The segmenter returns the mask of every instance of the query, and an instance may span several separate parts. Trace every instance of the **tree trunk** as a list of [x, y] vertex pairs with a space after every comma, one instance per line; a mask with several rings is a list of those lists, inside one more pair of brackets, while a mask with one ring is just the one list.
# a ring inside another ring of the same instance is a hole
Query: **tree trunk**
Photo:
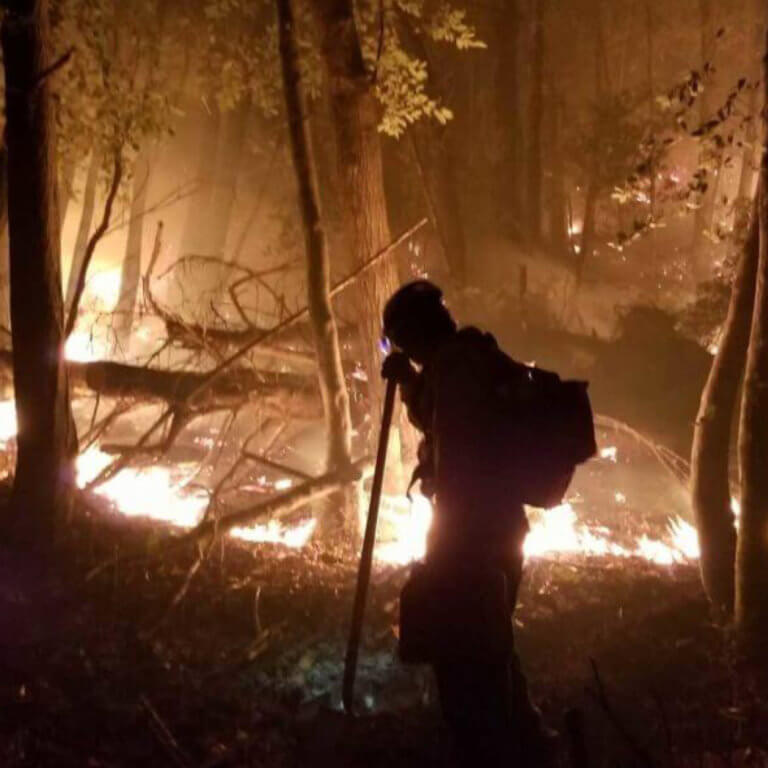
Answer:
[[521, 36], [520, 11], [517, 0], [505, 0], [497, 27], [498, 37], [496, 46], [497, 62], [494, 90], [496, 101], [496, 110], [502, 145], [500, 150], [496, 183], [499, 214], [502, 222], [509, 222], [513, 225], [515, 235], [520, 233], [521, 221], [526, 212], [521, 203], [520, 172], [523, 162], [523, 141], [520, 116], [522, 103], [520, 94], [519, 51]]
[[704, 589], [715, 611], [723, 618], [731, 617], [733, 611], [736, 534], [731, 506], [729, 463], [732, 424], [748, 347], [759, 252], [758, 212], [755, 207], [751, 230], [743, 249], [733, 287], [727, 316], [708, 378], [702, 394], [694, 431], [691, 462], [691, 494], [701, 553], [700, 566]]
[[[735, 208], [734, 226], [738, 229], [744, 227], [749, 209], [747, 201], [752, 199], [754, 192], [756, 169], [760, 162], [758, 129], [759, 121], [759, 89], [753, 86], [750, 90], [747, 109], [747, 115], [751, 118], [746, 125], [737, 197]], [[762, 0], [753, 0], [745, 5], [745, 13], [744, 24], [754, 27], [754, 45], [747, 48], [746, 70], [750, 73], [750, 78], [756, 86], [760, 78], [760, 70], [757, 60], [757, 52], [761, 49], [764, 23], [760, 21], [764, 16]]]
[[[346, 203], [344, 212], [355, 264], [360, 264], [388, 244], [390, 237], [384, 188], [380, 138], [378, 131], [379, 109], [372, 91], [370, 77], [365, 68], [351, 0], [313, 0], [320, 30], [322, 53], [326, 67], [337, 149], [341, 196]], [[395, 261], [389, 257], [361, 280], [355, 298], [359, 305], [360, 329], [363, 348], [363, 364], [367, 375], [374, 421], [378, 419], [379, 407], [383, 395], [378, 348], [383, 305], [398, 285]]]
[[140, 154], [135, 163], [125, 256], [122, 263], [119, 297], [115, 313], [117, 338], [118, 343], [125, 349], [129, 343], [141, 273], [141, 259], [144, 229], [144, 218], [151, 171], [151, 164], [149, 153], [145, 151]]
[[91, 230], [94, 212], [96, 190], [101, 162], [97, 152], [93, 151], [90, 158], [84, 188], [80, 221], [77, 233], [71, 261], [67, 285], [65, 307], [71, 307], [76, 287], [78, 276], [81, 270]]
[[9, 252], [8, 213], [8, 156], [5, 132], [3, 132], [2, 145], [0, 149], [0, 326], [10, 331], [10, 275]]
[[528, 217], [529, 235], [534, 242], [539, 242], [542, 232], [542, 165], [543, 161], [541, 136], [543, 124], [544, 30], [543, 20], [545, 0], [533, 0], [533, 59], [531, 73], [532, 80], [530, 96], [529, 115], [528, 170]]
[[197, 254], [204, 253], [208, 220], [207, 213], [211, 202], [216, 164], [216, 149], [218, 145], [221, 121], [219, 111], [214, 99], [209, 99], [200, 110], [196, 173], [194, 181], [197, 186], [194, 192], [189, 198], [181, 240], [180, 255]]
[[68, 159], [60, 163], [58, 179], [58, 204], [60, 227], [63, 228], [65, 219], [69, 204], [72, 198], [73, 186], [76, 168], [73, 161]]
[[[279, 32], [279, 43], [285, 99], [293, 162], [298, 190], [299, 205], [304, 229], [307, 273], [308, 306], [318, 365], [318, 375], [326, 422], [327, 440], [326, 470], [342, 470], [351, 464], [351, 425], [350, 404], [343, 373], [338, 335], [330, 298], [330, 261], [326, 237], [320, 211], [313, 150], [300, 91], [300, 62], [291, 0], [277, 0]], [[342, 524], [346, 516], [343, 497], [334, 501], [341, 504]], [[326, 531], [332, 526], [323, 525]]]
[[[750, 644], [755, 639], [763, 650], [768, 639], [768, 510], [768, 473], [765, 468], [768, 455], [768, 416], [768, 155], [764, 149], [761, 165], [759, 188], [759, 219], [760, 243], [754, 308], [744, 384], [739, 437], [739, 451], [741, 474], [741, 512], [736, 561], [735, 621], [741, 637]], [[763, 75], [764, 107], [768, 106], [768, 52]]]
[[[694, 218], [694, 235], [692, 247], [691, 267], [694, 280], [699, 281], [706, 277], [708, 270], [707, 256], [711, 249], [711, 244], [705, 233], [711, 226], [715, 202], [715, 183], [717, 178], [710, 167], [707, 176], [707, 189], [701, 196]], [[712, 52], [712, 9], [711, 0], [699, 0], [700, 16], [700, 33], [701, 65], [711, 62]], [[710, 105], [708, 95], [712, 84], [706, 84], [699, 96], [699, 120], [702, 125], [710, 118]], [[701, 153], [699, 163], [707, 162]]]
[[209, 223], [204, 253], [224, 258], [227, 238], [236, 196], [237, 182], [241, 167], [248, 133], [249, 118], [251, 114], [251, 99], [245, 96], [235, 108], [223, 114], [217, 153], [216, 166], [210, 203], [206, 217]]
[[[434, 120], [423, 119], [415, 123], [409, 129], [430, 215], [441, 244], [445, 261], [451, 276], [459, 287], [466, 282], [467, 267], [466, 240], [456, 183], [455, 170], [445, 126], [438, 125]], [[419, 59], [427, 63], [432, 89], [439, 101], [443, 101], [441, 85], [421, 37], [410, 28], [407, 17], [399, 27], [405, 43]]]
[[23, 539], [36, 548], [48, 546], [58, 517], [70, 509], [74, 492], [74, 458], [77, 440], [70, 404], [67, 372], [64, 360], [63, 305], [60, 272], [59, 222], [56, 201], [55, 131], [47, 76], [43, 75], [50, 63], [50, 35], [47, 0], [18, 0], [8, 3], [2, 26], [2, 48], [5, 73], [8, 167], [12, 337], [14, 361], [14, 384], [18, 424], [18, 453], [12, 500], [15, 521], [24, 532]]

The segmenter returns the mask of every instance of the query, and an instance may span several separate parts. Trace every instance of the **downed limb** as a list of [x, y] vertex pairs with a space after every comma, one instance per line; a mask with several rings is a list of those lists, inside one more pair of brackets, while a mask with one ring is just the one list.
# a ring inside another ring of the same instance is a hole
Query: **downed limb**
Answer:
[[690, 472], [690, 465], [686, 460], [667, 447], [659, 444], [624, 422], [602, 414], [595, 414], [594, 422], [597, 427], [620, 432], [631, 437], [648, 449], [664, 468], [673, 478], [687, 489]]
[[[281, 331], [308, 316], [309, 309], [305, 306], [285, 319], [274, 327], [242, 347], [223, 361], [215, 368], [202, 376], [202, 380], [198, 388], [189, 394], [190, 398], [201, 394], [215, 383], [233, 363], [238, 362], [256, 347], [276, 337]], [[377, 253], [340, 281], [330, 290], [329, 295], [333, 297], [347, 288], [377, 264], [380, 260], [393, 251], [427, 223], [428, 219], [424, 218], [407, 230], [386, 247]], [[144, 433], [134, 446], [140, 450], [174, 414], [173, 408], [167, 408]], [[93, 487], [107, 480], [121, 470], [130, 460], [128, 456], [123, 456], [105, 468], [92, 482], [88, 487]]]
[[179, 544], [195, 543], [209, 536], [218, 536], [239, 527], [246, 526], [263, 517], [288, 514], [305, 505], [329, 495], [350, 483], [358, 481], [370, 475], [372, 468], [371, 458], [367, 456], [354, 462], [347, 468], [332, 471], [320, 476], [305, 481], [287, 492], [256, 504], [222, 516], [217, 519], [204, 521], [177, 540]]
[[[168, 540], [164, 545], [157, 548], [154, 556], [159, 557], [170, 551], [189, 545], [193, 545], [211, 537], [217, 537], [236, 528], [247, 526], [264, 517], [290, 514], [301, 507], [332, 494], [350, 483], [359, 481], [370, 476], [373, 468], [372, 458], [366, 456], [354, 462], [344, 469], [331, 471], [318, 477], [312, 478], [284, 493], [261, 502], [224, 515], [216, 519], [205, 519], [195, 527], [186, 533]], [[86, 576], [87, 582], [118, 563], [129, 562], [146, 562], [146, 549], [131, 555], [116, 556], [94, 568]]]
[[[68, 362], [68, 368], [73, 386], [77, 389], [85, 389], [103, 396], [141, 401], [158, 400], [166, 402], [170, 407], [191, 412], [205, 412], [239, 407], [250, 401], [257, 402], [268, 413], [304, 420], [322, 419], [322, 407], [316, 385], [312, 377], [296, 374], [261, 371], [236, 367], [204, 390], [199, 387], [207, 375], [195, 372], [151, 368], [106, 361], [91, 362]], [[10, 374], [12, 367], [12, 352], [0, 349], [0, 369]]]

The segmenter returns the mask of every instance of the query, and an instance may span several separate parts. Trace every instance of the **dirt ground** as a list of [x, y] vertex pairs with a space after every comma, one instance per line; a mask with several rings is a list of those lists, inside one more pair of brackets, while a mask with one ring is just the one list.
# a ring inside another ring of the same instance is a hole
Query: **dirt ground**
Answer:
[[[408, 569], [388, 567], [375, 572], [358, 683], [362, 713], [352, 719], [339, 711], [341, 669], [356, 568], [354, 557], [272, 546], [216, 545], [181, 595], [197, 553], [182, 550], [158, 559], [167, 532], [156, 526], [102, 516], [74, 520], [59, 547], [59, 566], [46, 567], [5, 550], [0, 560], [0, 765], [9, 767], [128, 766], [450, 766], [449, 740], [441, 725], [428, 669], [401, 666], [396, 658], [397, 597]], [[634, 559], [540, 559], [529, 563], [516, 617], [518, 648], [536, 701], [552, 734], [559, 765], [570, 765], [564, 722], [565, 713], [576, 708], [583, 714], [590, 766], [768, 766], [768, 712], [732, 652], [728, 636], [710, 622], [694, 566], [656, 566]], [[118, 555], [139, 551], [144, 555], [109, 565], [88, 580], [90, 569]]]

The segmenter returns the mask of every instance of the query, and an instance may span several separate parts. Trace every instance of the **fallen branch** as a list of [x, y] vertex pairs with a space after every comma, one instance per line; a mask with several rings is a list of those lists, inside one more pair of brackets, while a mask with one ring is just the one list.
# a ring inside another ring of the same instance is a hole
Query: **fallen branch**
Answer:
[[[304, 307], [241, 348], [208, 373], [204, 375], [198, 389], [190, 393], [190, 397], [202, 394], [210, 386], [234, 363], [241, 359], [257, 346], [271, 340], [287, 327], [291, 326], [308, 315], [309, 307]], [[338, 282], [328, 293], [332, 297], [343, 291], [352, 284], [426, 224], [428, 220], [424, 217], [415, 225], [404, 232], [391, 243], [357, 268], [345, 278]], [[152, 437], [173, 415], [173, 410], [169, 408], [155, 420], [151, 426], [145, 431], [137, 443], [136, 448], [144, 447]], [[92, 482], [92, 486], [98, 485], [113, 476], [127, 464], [130, 458], [123, 456], [105, 468]]]
[[[218, 537], [236, 528], [246, 526], [264, 517], [289, 514], [310, 503], [332, 494], [350, 483], [357, 482], [370, 476], [373, 468], [372, 458], [366, 456], [354, 462], [349, 466], [341, 470], [335, 470], [307, 481], [284, 493], [254, 505], [224, 515], [216, 519], [206, 519], [186, 533], [170, 539], [164, 544], [155, 549], [153, 557], [160, 557], [167, 553], [188, 545], [196, 544], [210, 537]], [[143, 548], [131, 555], [116, 556], [90, 570], [85, 578], [88, 582], [108, 569], [125, 562], [146, 562], [147, 557], [146, 550]]]
[[173, 763], [179, 768], [189, 768], [192, 764], [190, 760], [181, 748], [170, 730], [158, 713], [146, 695], [141, 694], [140, 702], [149, 717], [150, 729]]
[[[107, 361], [67, 362], [72, 387], [110, 397], [135, 401], [164, 401], [172, 408], [181, 409], [191, 413], [238, 408], [249, 402], [258, 403], [268, 414], [308, 421], [322, 418], [323, 411], [316, 383], [312, 377], [297, 374], [236, 368], [204, 390], [200, 386], [207, 374], [190, 371], [177, 371], [145, 367]], [[10, 375], [12, 368], [12, 352], [0, 349], [0, 369]]]
[[689, 486], [690, 468], [689, 462], [667, 447], [659, 444], [624, 422], [605, 415], [595, 414], [594, 419], [595, 426], [620, 432], [631, 437], [649, 450], [664, 468], [678, 482], [687, 490]]
[[648, 752], [638, 744], [614, 710], [609, 701], [595, 660], [590, 657], [590, 662], [596, 689], [587, 688], [588, 691], [626, 746], [639, 762], [647, 768], [652, 768], [655, 764]]
[[286, 515], [305, 505], [327, 496], [352, 482], [356, 482], [370, 475], [372, 468], [371, 458], [366, 456], [358, 460], [345, 469], [332, 471], [318, 477], [309, 479], [283, 494], [259, 503], [222, 516], [217, 519], [204, 521], [178, 539], [178, 544], [195, 543], [210, 536], [219, 536], [236, 528], [246, 526], [261, 518], [278, 515]]

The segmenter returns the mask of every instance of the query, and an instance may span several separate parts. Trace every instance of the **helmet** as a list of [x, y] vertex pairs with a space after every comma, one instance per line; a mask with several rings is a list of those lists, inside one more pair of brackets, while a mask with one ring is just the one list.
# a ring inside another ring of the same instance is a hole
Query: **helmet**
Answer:
[[430, 281], [421, 279], [408, 283], [396, 291], [385, 305], [383, 316], [383, 332], [386, 337], [398, 346], [403, 346], [404, 338], [411, 335], [412, 330], [444, 323], [444, 318], [450, 318], [442, 301], [443, 291]]

